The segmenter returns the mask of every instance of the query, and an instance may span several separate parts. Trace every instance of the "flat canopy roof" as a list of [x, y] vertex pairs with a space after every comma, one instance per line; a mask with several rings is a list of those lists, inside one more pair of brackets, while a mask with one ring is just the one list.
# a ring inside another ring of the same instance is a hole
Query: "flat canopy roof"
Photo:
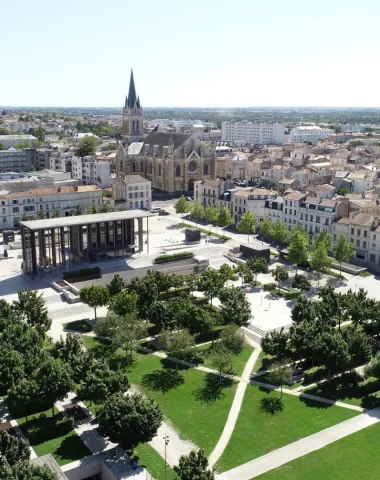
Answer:
[[63, 217], [39, 220], [25, 221], [21, 221], [20, 224], [31, 230], [38, 230], [63, 227], [79, 225], [84, 225], [92, 223], [112, 222], [112, 221], [132, 219], [147, 218], [155, 215], [147, 211], [137, 209], [132, 210], [93, 214]]

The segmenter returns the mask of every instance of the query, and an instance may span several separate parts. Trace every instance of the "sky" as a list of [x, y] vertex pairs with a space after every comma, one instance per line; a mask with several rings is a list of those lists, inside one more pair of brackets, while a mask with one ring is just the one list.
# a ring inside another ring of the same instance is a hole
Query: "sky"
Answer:
[[3, 0], [1, 8], [0, 105], [17, 106], [121, 107], [128, 90], [130, 71], [133, 67], [136, 85], [143, 107], [238, 107], [261, 106], [325, 106], [380, 107], [380, 64], [378, 60], [380, 0], [320, 0], [312, 2], [297, 0], [133, 0], [64, 0], [20, 0], [16, 2]]

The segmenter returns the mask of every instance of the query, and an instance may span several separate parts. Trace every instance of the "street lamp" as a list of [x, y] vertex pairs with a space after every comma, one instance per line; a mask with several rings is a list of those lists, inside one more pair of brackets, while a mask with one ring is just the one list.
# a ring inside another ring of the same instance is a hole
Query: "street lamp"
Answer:
[[166, 457], [167, 447], [169, 443], [169, 437], [165, 432], [165, 436], [163, 438], [165, 442], [165, 480], [167, 480], [167, 462]]

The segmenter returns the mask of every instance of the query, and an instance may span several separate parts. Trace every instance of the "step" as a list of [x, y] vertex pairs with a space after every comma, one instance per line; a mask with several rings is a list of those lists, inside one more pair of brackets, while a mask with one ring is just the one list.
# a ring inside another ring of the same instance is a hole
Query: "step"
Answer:
[[254, 333], [258, 334], [259, 336], [263, 337], [268, 333], [258, 327], [254, 325], [250, 324], [245, 328], [247, 328]]
[[245, 335], [247, 336], [260, 345], [262, 340], [262, 337], [259, 336], [254, 333], [246, 328], [242, 327], [242, 329]]

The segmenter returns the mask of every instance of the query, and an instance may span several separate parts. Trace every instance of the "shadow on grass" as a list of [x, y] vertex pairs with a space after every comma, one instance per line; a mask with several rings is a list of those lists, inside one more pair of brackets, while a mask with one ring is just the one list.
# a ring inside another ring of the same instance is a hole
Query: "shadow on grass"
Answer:
[[75, 331], [79, 333], [87, 333], [92, 332], [93, 329], [91, 325], [86, 322], [86, 320], [77, 320], [77, 321], [66, 323], [64, 325], [64, 331], [68, 330]]
[[299, 398], [300, 401], [304, 403], [307, 407], [311, 408], [322, 409], [327, 409], [332, 407], [333, 405], [331, 404], [318, 401], [306, 398], [301, 395]]
[[193, 368], [186, 365], [184, 365], [178, 362], [178, 365], [174, 360], [170, 360], [166, 358], [164, 358], [160, 360], [161, 366], [162, 364], [163, 369], [167, 369], [169, 370], [174, 368], [179, 371], [182, 370], [187, 370], [191, 368]]
[[275, 415], [275, 414], [280, 412], [283, 411], [284, 407], [283, 401], [281, 398], [277, 397], [265, 397], [267, 398], [263, 398], [260, 402], [260, 410], [265, 413], [267, 413], [271, 415]]
[[225, 395], [223, 391], [226, 388], [230, 388], [235, 382], [231, 379], [223, 377], [221, 378], [217, 375], [211, 373], [207, 373], [204, 378], [203, 385], [194, 391], [193, 390], [193, 394], [196, 400], [202, 403], [212, 403], [224, 397]]
[[46, 416], [45, 414], [42, 414], [37, 417], [23, 424], [22, 428], [32, 445], [37, 445], [45, 442], [68, 434], [73, 429], [73, 419], [65, 417], [61, 414], [56, 414], [54, 418]]
[[76, 435], [65, 437], [59, 446], [54, 453], [63, 459], [71, 461], [79, 460], [88, 456], [92, 454], [91, 453], [83, 442], [80, 437]]
[[148, 374], [145, 374], [142, 379], [142, 385], [152, 391], [157, 391], [165, 393], [183, 384], [184, 384], [184, 379], [180, 372], [174, 369], [168, 369], [162, 370], [156, 370]]

